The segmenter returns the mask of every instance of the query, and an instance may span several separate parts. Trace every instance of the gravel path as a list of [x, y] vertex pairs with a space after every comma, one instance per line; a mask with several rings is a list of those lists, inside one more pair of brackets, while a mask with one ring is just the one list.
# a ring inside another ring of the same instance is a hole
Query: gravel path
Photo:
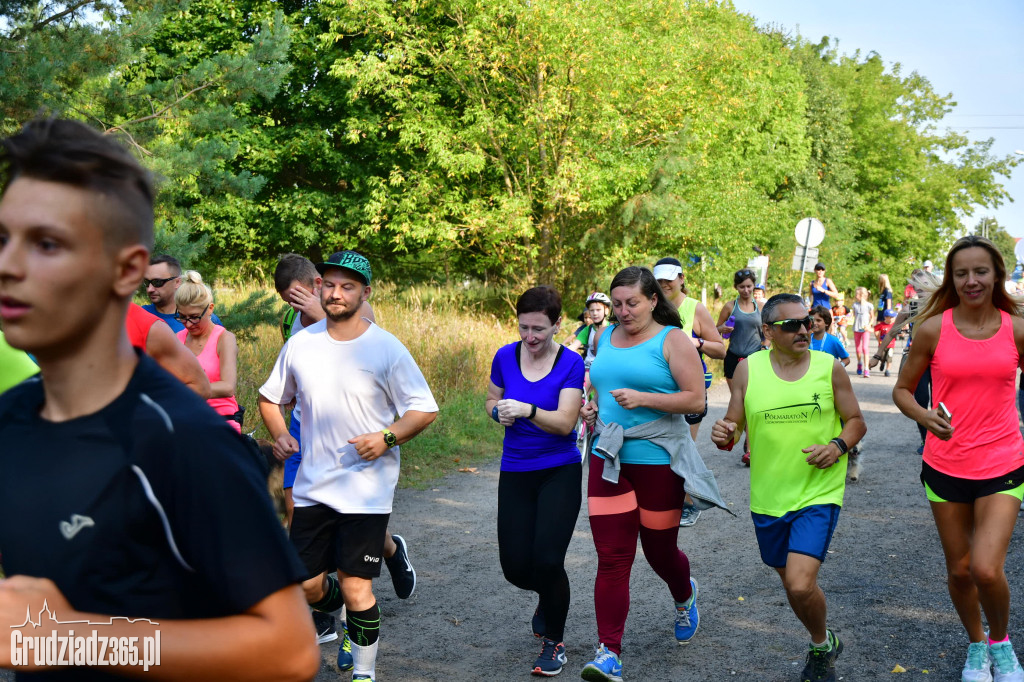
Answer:
[[[847, 486], [846, 501], [821, 578], [830, 610], [829, 625], [839, 633], [846, 647], [837, 667], [841, 680], [958, 680], [967, 642], [949, 601], [939, 543], [919, 481], [918, 432], [894, 407], [889, 396], [895, 379], [875, 375], [867, 379], [851, 375], [868, 424], [862, 478]], [[536, 598], [505, 583], [499, 568], [495, 525], [498, 467], [495, 461], [475, 474], [454, 474], [426, 491], [399, 490], [391, 528], [405, 535], [420, 582], [415, 595], [404, 602], [395, 597], [386, 573], [375, 587], [384, 618], [378, 665], [378, 681], [526, 680], [539, 647], [529, 628]], [[631, 681], [709, 682], [715, 680], [795, 681], [802, 667], [808, 637], [789, 608], [777, 575], [760, 561], [748, 511], [748, 470], [739, 464], [739, 454], [719, 452], [709, 440], [710, 424], [724, 413], [728, 395], [723, 383], [712, 390], [708, 417], [697, 444], [737, 517], [718, 511], [705, 512], [695, 527], [680, 530], [679, 545], [688, 554], [700, 588], [701, 628], [690, 646], [678, 647], [673, 636], [672, 597], [638, 552], [632, 579], [632, 603], [624, 641], [624, 676]], [[566, 634], [569, 662], [560, 679], [575, 680], [597, 641], [592, 598], [596, 559], [584, 506], [566, 559], [573, 593]], [[1022, 632], [1022, 611], [1019, 599], [1023, 573], [1019, 533], [1012, 541], [1006, 567], [1014, 594], [1010, 632]], [[319, 682], [350, 679], [335, 668], [337, 643], [324, 644]], [[908, 672], [894, 677], [892, 672], [897, 663]], [[14, 679], [0, 671], [0, 680]]]
[[[837, 668], [841, 680], [889, 679], [897, 663], [908, 671], [894, 679], [958, 680], [967, 642], [947, 596], [940, 545], [918, 477], [920, 466], [917, 429], [895, 409], [890, 397], [895, 378], [863, 378], [850, 374], [868, 424], [862, 478], [847, 486], [846, 501], [821, 578], [830, 610], [829, 622], [846, 644]], [[391, 528], [405, 535], [419, 579], [416, 595], [404, 602], [395, 598], [386, 571], [376, 588], [384, 618], [378, 666], [378, 680], [525, 680], [539, 647], [529, 628], [536, 597], [506, 584], [500, 572], [495, 528], [497, 461], [473, 474], [455, 474], [426, 491], [399, 491]], [[789, 608], [777, 574], [760, 562], [748, 509], [748, 469], [740, 466], [738, 454], [721, 452], [709, 441], [710, 424], [724, 413], [728, 396], [724, 383], [711, 391], [709, 412], [697, 444], [737, 517], [718, 511], [705, 512], [695, 527], [680, 529], [679, 545], [688, 555], [700, 587], [701, 628], [690, 646], [679, 647], [673, 638], [671, 596], [638, 551], [631, 584], [632, 603], [623, 644], [624, 679], [706, 682], [714, 680], [796, 681], [805, 657], [807, 635]], [[573, 593], [566, 634], [569, 662], [560, 679], [575, 679], [597, 643], [592, 596], [597, 561], [584, 505], [566, 561]], [[1012, 589], [1021, 586], [1020, 534], [1012, 541], [1007, 566]], [[319, 681], [342, 679], [334, 666], [337, 645], [327, 644]], [[1015, 590], [1011, 632], [1021, 631], [1023, 613]]]

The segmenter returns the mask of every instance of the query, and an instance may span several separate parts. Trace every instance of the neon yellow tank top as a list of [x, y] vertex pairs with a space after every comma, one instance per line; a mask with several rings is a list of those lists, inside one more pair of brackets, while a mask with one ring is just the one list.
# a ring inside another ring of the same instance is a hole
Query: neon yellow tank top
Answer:
[[692, 333], [696, 310], [697, 302], [693, 297], [687, 296], [683, 301], [678, 310], [683, 326], [683, 330], [688, 338]]
[[812, 356], [805, 376], [796, 382], [784, 381], [777, 376], [771, 365], [770, 352], [755, 353], [747, 357], [749, 376], [744, 405], [751, 451], [750, 508], [752, 512], [776, 516], [817, 504], [833, 504], [842, 505], [847, 467], [847, 457], [843, 456], [832, 467], [822, 470], [808, 464], [802, 449], [811, 445], [826, 443], [841, 433], [840, 418], [835, 409], [832, 387], [833, 356], [819, 351], [808, 351]]

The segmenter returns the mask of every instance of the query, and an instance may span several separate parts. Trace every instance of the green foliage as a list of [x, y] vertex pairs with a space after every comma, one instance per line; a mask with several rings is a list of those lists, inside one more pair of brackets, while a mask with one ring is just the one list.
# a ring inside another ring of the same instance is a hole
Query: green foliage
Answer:
[[262, 276], [278, 255], [292, 250], [316, 261], [340, 247], [366, 251], [383, 278], [405, 282], [474, 280], [515, 290], [539, 281], [554, 283], [570, 299], [605, 285], [618, 268], [668, 255], [700, 261], [686, 274], [691, 285], [722, 283], [759, 248], [772, 259], [770, 288], [795, 287], [799, 275], [788, 270], [796, 221], [814, 215], [827, 226], [820, 254], [840, 288], [874, 284], [879, 271], [898, 281], [925, 258], [939, 259], [974, 206], [996, 207], [1009, 198], [1002, 183], [1021, 159], [993, 157], [990, 140], [976, 142], [944, 129], [942, 118], [956, 107], [951, 95], [937, 94], [924, 76], [886, 65], [877, 53], [842, 55], [828, 37], [816, 45], [756, 25], [726, 2], [675, 0], [582, 4], [558, 0], [483, 3], [478, 0], [283, 0], [162, 0], [154, 2], [0, 0], [0, 127], [7, 133], [38, 111], [74, 116], [125, 137], [162, 182], [158, 203], [158, 248], [231, 279]]
[[998, 222], [994, 217], [983, 217], [978, 221], [972, 233], [988, 238], [996, 245], [1002, 256], [1008, 273], [1012, 273], [1018, 260], [1015, 254], [1016, 241]]
[[224, 307], [219, 307], [217, 313], [226, 326], [241, 340], [253, 340], [256, 327], [260, 325], [268, 325], [276, 327], [281, 316], [281, 300], [276, 294], [264, 291], [252, 291], [245, 299]]

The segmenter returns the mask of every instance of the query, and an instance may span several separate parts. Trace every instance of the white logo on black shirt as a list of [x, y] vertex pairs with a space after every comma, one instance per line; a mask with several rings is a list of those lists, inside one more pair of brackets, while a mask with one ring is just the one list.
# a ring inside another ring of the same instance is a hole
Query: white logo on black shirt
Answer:
[[70, 522], [66, 521], [61, 521], [59, 525], [60, 530], [63, 536], [69, 541], [85, 527], [91, 527], [95, 525], [94, 521], [89, 517], [77, 514], [73, 514]]

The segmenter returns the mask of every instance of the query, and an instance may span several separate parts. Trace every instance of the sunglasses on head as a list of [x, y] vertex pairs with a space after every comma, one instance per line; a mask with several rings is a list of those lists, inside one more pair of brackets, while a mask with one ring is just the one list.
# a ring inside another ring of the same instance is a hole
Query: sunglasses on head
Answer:
[[151, 284], [155, 288], [161, 288], [168, 282], [178, 278], [179, 276], [174, 276], [166, 278], [143, 279], [143, 285], [148, 288]]
[[779, 320], [772, 322], [772, 326], [778, 326], [783, 332], [794, 333], [799, 332], [803, 328], [810, 330], [812, 323], [811, 315], [803, 318], [794, 318]]

